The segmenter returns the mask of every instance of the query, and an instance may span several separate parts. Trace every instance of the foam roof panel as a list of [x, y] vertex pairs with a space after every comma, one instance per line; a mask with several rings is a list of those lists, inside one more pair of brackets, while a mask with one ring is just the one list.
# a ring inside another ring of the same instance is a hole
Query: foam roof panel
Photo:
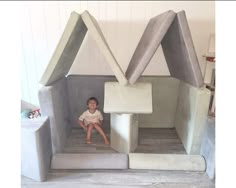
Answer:
[[131, 59], [125, 75], [129, 81], [129, 83], [134, 84], [144, 71], [157, 49], [160, 45], [163, 38], [174, 19], [176, 14], [172, 11], [170, 10], [160, 15], [153, 17], [149, 22], [139, 42]]
[[150, 20], [131, 59], [125, 75], [120, 67], [111, 50], [96, 20], [88, 11], [84, 11], [81, 15], [75, 12], [72, 13], [61, 38], [49, 63], [40, 81], [44, 85], [49, 85], [55, 81], [60, 79], [66, 76], [73, 63], [79, 49], [88, 30], [98, 46], [111, 68], [117, 79], [121, 85], [134, 84], [144, 71], [157, 49], [161, 44], [171, 76], [197, 87], [203, 87], [203, 80], [199, 64], [194, 47], [186, 17], [185, 12], [183, 11], [176, 13], [170, 10], [160, 15], [155, 17]]
[[162, 41], [162, 47], [163, 51], [171, 76], [176, 78], [187, 83], [196, 87], [202, 87], [204, 83], [196, 53], [195, 51], [191, 34], [186, 17], [185, 13], [186, 12], [182, 11], [177, 13], [177, 15], [174, 20], [167, 32]]
[[65, 29], [57, 46], [44, 73], [40, 81], [41, 84], [45, 85], [49, 85], [55, 81], [56, 81], [66, 76], [73, 63], [75, 58], [84, 38], [87, 31], [87, 28], [84, 23], [80, 15], [74, 12], [72, 12], [70, 17], [66, 25]]

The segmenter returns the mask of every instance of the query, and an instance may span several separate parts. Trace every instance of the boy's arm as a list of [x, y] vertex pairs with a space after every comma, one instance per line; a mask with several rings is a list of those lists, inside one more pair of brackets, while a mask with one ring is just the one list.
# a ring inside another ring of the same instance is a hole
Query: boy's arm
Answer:
[[87, 130], [87, 128], [84, 123], [84, 122], [78, 119], [78, 122], [81, 127], [85, 130]]
[[99, 126], [102, 126], [102, 122], [104, 121], [100, 120], [99, 121]]

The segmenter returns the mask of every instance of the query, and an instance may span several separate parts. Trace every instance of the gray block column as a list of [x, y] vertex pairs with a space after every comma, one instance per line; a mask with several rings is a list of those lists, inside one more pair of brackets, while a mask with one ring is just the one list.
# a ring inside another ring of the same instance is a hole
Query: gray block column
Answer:
[[111, 147], [119, 152], [124, 153], [129, 153], [135, 150], [137, 146], [138, 142], [138, 116], [133, 114], [111, 114]]
[[26, 119], [21, 121], [21, 173], [22, 175], [37, 181], [45, 181], [47, 176], [48, 170], [50, 166], [50, 164], [52, 152], [51, 140], [49, 120], [48, 117], [39, 117], [41, 118], [33, 119]]
[[201, 152], [200, 154], [205, 158], [207, 167], [206, 169], [206, 173], [207, 173], [210, 179], [215, 179], [215, 118], [209, 116], [206, 122], [206, 126], [202, 142], [201, 147]]

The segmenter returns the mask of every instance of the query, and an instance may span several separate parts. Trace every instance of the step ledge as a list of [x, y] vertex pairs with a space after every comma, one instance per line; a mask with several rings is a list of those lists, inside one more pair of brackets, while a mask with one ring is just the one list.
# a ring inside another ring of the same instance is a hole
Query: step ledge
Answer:
[[129, 168], [132, 169], [143, 169], [164, 170], [173, 170], [194, 171], [205, 171], [206, 169], [206, 164], [204, 158], [200, 155], [196, 155], [176, 154], [155, 154], [135, 153], [130, 153], [129, 156]]
[[84, 154], [72, 153], [58, 153], [53, 155], [51, 165], [51, 169], [128, 169], [128, 155], [123, 153], [105, 153], [107, 154], [101, 153], [91, 153], [87, 154], [83, 153]]

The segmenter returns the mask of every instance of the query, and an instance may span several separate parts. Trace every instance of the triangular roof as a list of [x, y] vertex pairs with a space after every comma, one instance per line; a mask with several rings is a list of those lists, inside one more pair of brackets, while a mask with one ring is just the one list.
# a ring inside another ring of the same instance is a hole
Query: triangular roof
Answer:
[[50, 61], [48, 66], [43, 75], [40, 82], [44, 85], [49, 85], [55, 81], [67, 75], [73, 63], [77, 53], [88, 30], [107, 61], [120, 84], [125, 85], [128, 83], [134, 84], [142, 74], [159, 46], [161, 43], [165, 57], [170, 73], [170, 75], [185, 82], [197, 87], [203, 86], [203, 79], [191, 36], [186, 17], [185, 12], [183, 11], [176, 13], [170, 10], [158, 16], [151, 18], [131, 59], [125, 75], [116, 60], [104, 37], [102, 32], [97, 22], [94, 17], [90, 15], [88, 11], [84, 11], [81, 15], [75, 12], [72, 12], [62, 36]]
[[160, 45], [163, 38], [173, 21], [176, 15], [177, 14], [172, 11], [168, 11], [160, 15], [154, 17], [150, 19], [146, 28], [139, 42], [131, 59], [128, 67], [125, 74], [127, 78], [131, 84], [135, 83], [139, 77], [140, 77], [151, 60], [151, 59], [159, 46]]
[[172, 11], [168, 11], [160, 15], [152, 18], [149, 22], [132, 57], [131, 59], [125, 75], [129, 81], [129, 83], [134, 84], [142, 74], [159, 46], [161, 43], [164, 54], [171, 76], [188, 83], [194, 86], [199, 87], [203, 86], [203, 80], [199, 64], [193, 43], [189, 27], [187, 21], [186, 16], [184, 11], [178, 12], [177, 14]]
[[46, 69], [40, 81], [41, 84], [45, 85], [49, 85], [55, 81], [66, 76], [68, 73], [73, 63], [77, 53], [88, 30], [106, 59], [116, 77], [120, 84], [125, 85], [129, 82], [126, 79], [122, 70], [116, 60], [104, 37], [100, 28], [95, 19], [90, 15], [88, 11], [84, 11], [81, 15], [75, 12], [72, 12], [64, 31], [62, 36]]

